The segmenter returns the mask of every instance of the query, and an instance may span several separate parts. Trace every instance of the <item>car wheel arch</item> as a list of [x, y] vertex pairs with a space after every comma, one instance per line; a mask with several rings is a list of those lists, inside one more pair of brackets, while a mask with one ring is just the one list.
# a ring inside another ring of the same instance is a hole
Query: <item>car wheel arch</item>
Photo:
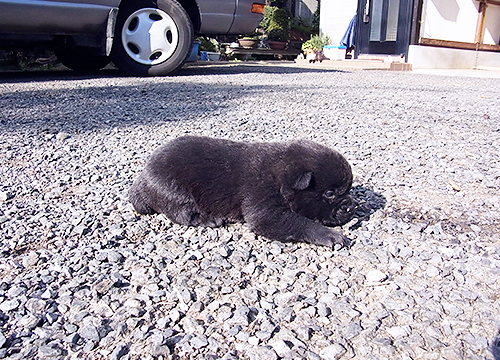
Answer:
[[198, 33], [201, 27], [201, 18], [199, 9], [197, 4], [195, 0], [177, 0], [183, 7], [185, 9], [189, 16], [193, 25], [194, 30], [197, 34]]
[[[191, 20], [194, 30], [196, 33], [200, 31], [201, 25], [201, 17], [200, 13], [199, 8], [195, 0], [176, 0], [185, 10], [189, 16]], [[120, 7], [124, 5], [136, 1], [134, 0], [122, 0], [117, 7]]]

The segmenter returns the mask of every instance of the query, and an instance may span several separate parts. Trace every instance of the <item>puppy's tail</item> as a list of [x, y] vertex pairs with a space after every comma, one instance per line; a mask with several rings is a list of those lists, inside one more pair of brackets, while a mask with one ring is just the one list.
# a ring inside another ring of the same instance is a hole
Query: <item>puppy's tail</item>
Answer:
[[129, 191], [129, 199], [137, 213], [145, 215], [146, 214], [153, 214], [158, 213], [149, 206], [145, 196], [144, 195], [145, 185], [139, 177], [133, 184]]

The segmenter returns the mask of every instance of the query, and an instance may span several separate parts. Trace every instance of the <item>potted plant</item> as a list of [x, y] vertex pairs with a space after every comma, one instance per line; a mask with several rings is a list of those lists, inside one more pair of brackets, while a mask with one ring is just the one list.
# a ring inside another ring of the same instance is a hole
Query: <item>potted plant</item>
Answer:
[[260, 25], [264, 31], [267, 35], [270, 47], [273, 48], [277, 48], [281, 49], [285, 48], [289, 36], [290, 20], [290, 16], [287, 10], [284, 8], [273, 6], [266, 6], [263, 19]]
[[311, 38], [302, 44], [302, 50], [306, 56], [306, 59], [310, 62], [321, 61], [325, 58], [323, 54], [323, 47], [330, 43], [330, 38], [326, 35], [312, 35]]
[[241, 47], [248, 49], [252, 49], [257, 47], [260, 41], [260, 40], [258, 37], [254, 36], [250, 37], [246, 37], [240, 38], [237, 40]]
[[287, 44], [288, 34], [284, 29], [278, 28], [274, 28], [269, 31], [268, 36], [268, 40], [269, 46], [273, 49], [280, 49], [280, 50], [285, 48]]

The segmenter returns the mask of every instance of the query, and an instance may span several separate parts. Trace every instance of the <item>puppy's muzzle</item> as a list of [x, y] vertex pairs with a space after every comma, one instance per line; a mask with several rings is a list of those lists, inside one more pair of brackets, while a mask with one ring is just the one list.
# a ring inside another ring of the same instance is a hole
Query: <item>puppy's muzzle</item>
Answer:
[[331, 219], [338, 225], [342, 225], [350, 221], [353, 217], [355, 213], [358, 203], [354, 200], [352, 196], [346, 195], [341, 201], [338, 207], [333, 210], [331, 214]]

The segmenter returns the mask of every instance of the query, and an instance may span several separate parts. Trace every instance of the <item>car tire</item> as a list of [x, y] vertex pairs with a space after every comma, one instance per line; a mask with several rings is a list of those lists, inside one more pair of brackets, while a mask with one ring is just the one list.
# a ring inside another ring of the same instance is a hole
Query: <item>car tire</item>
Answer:
[[99, 70], [109, 64], [110, 58], [106, 56], [98, 55], [94, 54], [95, 49], [91, 48], [72, 46], [62, 46], [55, 49], [55, 54], [60, 62], [67, 67], [77, 72], [84, 73], [91, 73]]
[[139, 76], [151, 76], [166, 75], [173, 72], [183, 65], [191, 50], [194, 32], [192, 23], [187, 13], [181, 5], [175, 0], [137, 0], [135, 1], [124, 1], [119, 9], [115, 30], [113, 47], [111, 57], [116, 66], [130, 75]]

